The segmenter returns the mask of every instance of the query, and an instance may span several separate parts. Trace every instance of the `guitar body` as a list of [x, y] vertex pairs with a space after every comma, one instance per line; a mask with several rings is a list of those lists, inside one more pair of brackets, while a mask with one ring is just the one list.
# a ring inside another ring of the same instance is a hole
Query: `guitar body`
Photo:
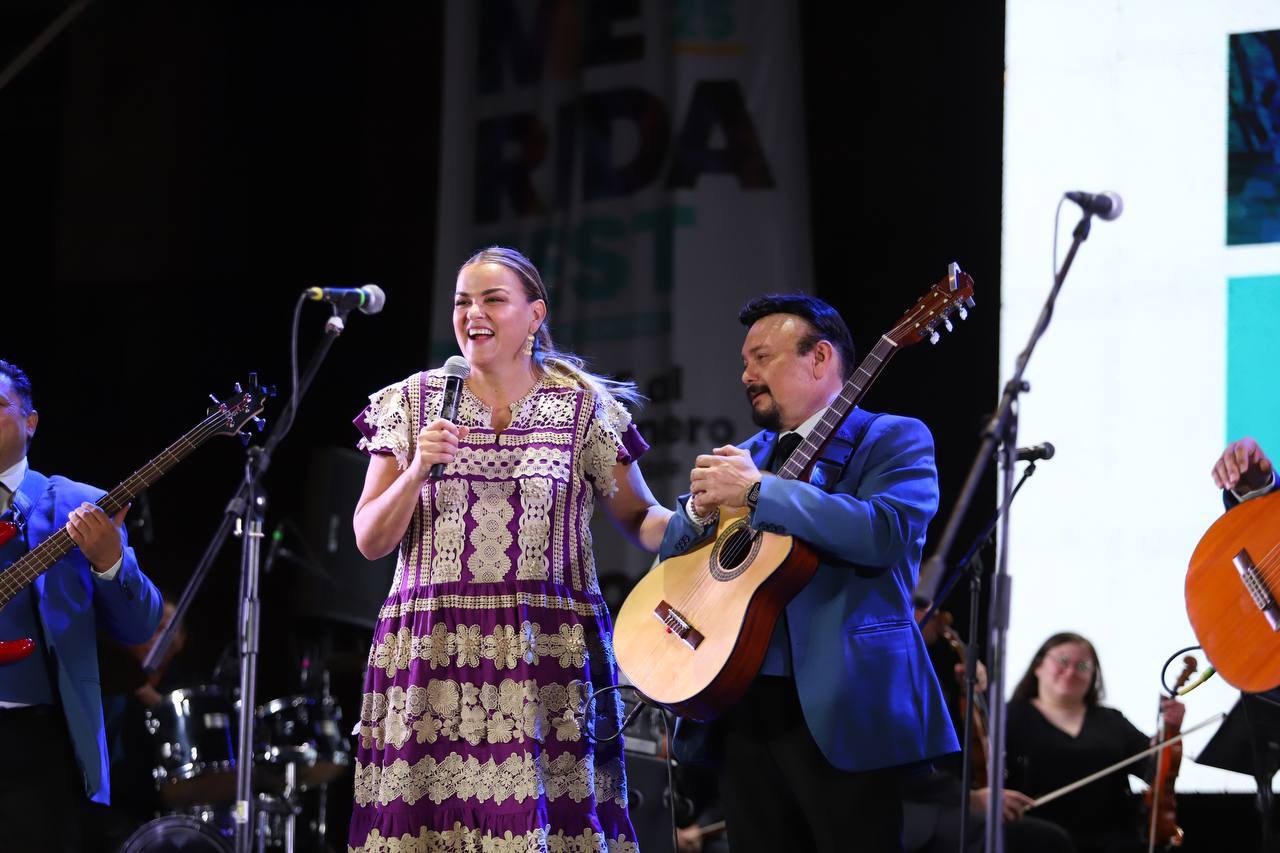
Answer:
[[818, 558], [807, 546], [792, 537], [754, 531], [747, 525], [746, 510], [722, 510], [715, 539], [687, 553], [663, 561], [640, 580], [628, 596], [616, 619], [614, 641], [619, 667], [642, 694], [652, 702], [694, 720], [710, 720], [722, 714], [743, 695], [759, 671], [778, 618], [786, 604], [809, 582], [817, 568]]
[[[1226, 681], [1244, 692], [1261, 692], [1280, 685], [1280, 629], [1274, 623], [1280, 623], [1280, 609], [1274, 608], [1274, 599], [1280, 598], [1280, 492], [1247, 501], [1224, 514], [1207, 530], [1191, 556], [1185, 587], [1187, 611], [1191, 625], [1210, 662]], [[1248, 583], [1242, 576], [1242, 570], [1253, 578]]]
[[[12, 663], [26, 658], [34, 651], [35, 645], [33, 640], [29, 638], [11, 641], [0, 641], [0, 665]], [[17, 525], [12, 522], [0, 522], [0, 546], [16, 537], [19, 529]], [[2, 583], [5, 576], [0, 570], [0, 583]], [[4, 568], [8, 568], [7, 564]]]
[[10, 664], [26, 658], [31, 655], [35, 648], [34, 640], [28, 638], [9, 641], [0, 641], [0, 665]]

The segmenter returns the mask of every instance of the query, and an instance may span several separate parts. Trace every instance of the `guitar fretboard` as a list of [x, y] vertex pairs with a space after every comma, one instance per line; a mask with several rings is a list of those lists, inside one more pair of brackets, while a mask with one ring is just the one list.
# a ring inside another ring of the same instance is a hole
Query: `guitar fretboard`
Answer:
[[897, 345], [887, 336], [882, 336], [872, 351], [865, 356], [849, 379], [845, 383], [840, 393], [827, 409], [815, 427], [791, 455], [776, 476], [785, 479], [797, 479], [809, 466], [814, 456], [857, 404], [892, 356], [897, 350]]

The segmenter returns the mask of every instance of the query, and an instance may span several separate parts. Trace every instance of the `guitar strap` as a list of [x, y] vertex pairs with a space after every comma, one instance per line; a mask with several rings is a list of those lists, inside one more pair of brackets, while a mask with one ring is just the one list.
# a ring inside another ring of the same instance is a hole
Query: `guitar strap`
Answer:
[[[12, 496], [12, 507], [15, 511], [21, 535], [29, 551], [31, 545], [28, 520], [32, 517], [34, 508], [41, 498], [48, 492], [49, 478], [29, 467], [26, 475]], [[42, 635], [37, 647], [41, 650], [51, 692], [57, 702], [61, 703], [56, 666], [52, 658], [52, 651], [44, 634], [45, 630], [39, 607], [39, 597], [33, 581], [29, 601], [34, 615], [36, 628]]]
[[819, 455], [813, 462], [809, 482], [825, 492], [830, 493], [843, 474], [845, 468], [864, 438], [870, 426], [881, 414], [872, 414], [855, 407], [847, 417], [845, 427], [836, 431], [821, 448]]
[[46, 476], [28, 467], [27, 473], [12, 496], [12, 504], [16, 511], [20, 525], [25, 531], [26, 520], [30, 518], [34, 507], [47, 490], [49, 481]]

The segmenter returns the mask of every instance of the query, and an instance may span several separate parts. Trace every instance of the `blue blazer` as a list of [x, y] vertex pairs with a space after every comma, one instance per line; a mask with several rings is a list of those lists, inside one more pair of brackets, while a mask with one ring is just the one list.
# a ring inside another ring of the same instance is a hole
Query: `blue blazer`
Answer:
[[[915, 763], [960, 749], [925, 644], [915, 623], [911, 597], [917, 579], [927, 526], [939, 507], [933, 441], [925, 425], [916, 419], [887, 415], [873, 416], [855, 407], [830, 443], [850, 445], [865, 426], [865, 433], [847, 460], [815, 465], [811, 482], [765, 477], [751, 522], [755, 529], [798, 537], [816, 551], [820, 561], [814, 578], [786, 608], [789, 646], [798, 695], [808, 728], [827, 759], [839, 769], [858, 771]], [[699, 533], [682, 510], [670, 519], [660, 554], [663, 559], [699, 544]], [[741, 445], [761, 468], [771, 455], [777, 435], [765, 430]]]
[[[160, 622], [164, 603], [158, 589], [141, 571], [126, 540], [120, 569], [112, 581], [97, 580], [85, 556], [76, 548], [33, 582], [44, 638], [52, 654], [59, 696], [88, 798], [105, 805], [110, 803], [109, 771], [97, 653], [97, 631], [99, 626], [119, 642], [136, 645], [150, 639]], [[54, 475], [32, 508], [28, 520], [28, 544], [33, 548], [65, 526], [69, 512], [84, 502], [95, 502], [105, 494], [102, 490]]]

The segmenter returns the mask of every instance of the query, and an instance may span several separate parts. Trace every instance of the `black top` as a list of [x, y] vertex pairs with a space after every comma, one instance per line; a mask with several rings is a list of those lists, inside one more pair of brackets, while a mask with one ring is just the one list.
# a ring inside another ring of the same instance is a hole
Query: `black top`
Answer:
[[[1055, 790], [1147, 748], [1150, 739], [1130, 723], [1118, 710], [1099, 706], [1088, 708], [1080, 735], [1073, 737], [1049, 722], [1029, 700], [1011, 700], [1007, 706], [1006, 753], [1009, 771], [1006, 786], [1035, 798]], [[1127, 775], [1142, 776], [1149, 772], [1150, 759], [1143, 759], [1033, 810], [1030, 814], [1062, 825], [1072, 836], [1080, 849], [1121, 849], [1129, 843], [1140, 842], [1143, 836], [1140, 798], [1130, 792]]]

